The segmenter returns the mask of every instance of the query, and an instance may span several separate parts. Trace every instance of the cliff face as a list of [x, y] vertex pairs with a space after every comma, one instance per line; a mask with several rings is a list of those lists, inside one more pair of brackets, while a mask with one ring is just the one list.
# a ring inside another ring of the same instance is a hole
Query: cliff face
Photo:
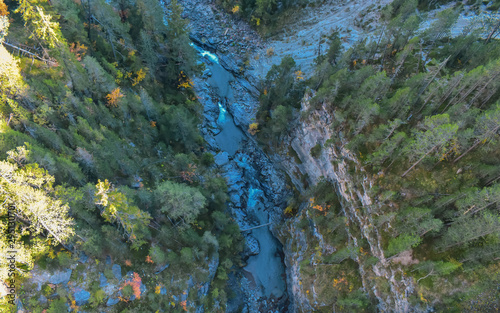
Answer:
[[[402, 312], [419, 311], [419, 308], [411, 307], [407, 299], [414, 290], [413, 281], [406, 277], [400, 268], [385, 257], [382, 247], [382, 239], [374, 223], [374, 217], [378, 214], [379, 202], [370, 196], [370, 190], [373, 186], [371, 177], [363, 168], [356, 156], [347, 149], [341, 133], [337, 134], [342, 144], [338, 146], [331, 145], [332, 124], [333, 116], [324, 106], [315, 110], [311, 110], [309, 101], [312, 96], [307, 94], [302, 101], [301, 114], [303, 116], [288, 137], [287, 144], [294, 152], [295, 158], [284, 155], [279, 156], [296, 188], [303, 191], [305, 182], [314, 185], [323, 180], [329, 181], [335, 187], [341, 206], [339, 215], [345, 216], [345, 228], [348, 244], [353, 247], [350, 257], [356, 261], [363, 291], [376, 298], [380, 310]], [[335, 275], [327, 273], [321, 268], [332, 264], [321, 264], [319, 256], [330, 254], [338, 250], [336, 246], [330, 246], [323, 238], [322, 231], [310, 216], [314, 210], [311, 205], [303, 204], [297, 215], [289, 219], [281, 231], [281, 236], [285, 250], [286, 262], [289, 269], [291, 288], [297, 311], [307, 312], [325, 304], [326, 300], [318, 290], [325, 287], [325, 280], [334, 281]], [[312, 153], [317, 157], [311, 156], [311, 149], [319, 144], [322, 148], [319, 153]], [[303, 220], [307, 220], [309, 228], [300, 227]], [[300, 269], [305, 265], [309, 266], [307, 271]], [[310, 282], [307, 286], [303, 282]]]

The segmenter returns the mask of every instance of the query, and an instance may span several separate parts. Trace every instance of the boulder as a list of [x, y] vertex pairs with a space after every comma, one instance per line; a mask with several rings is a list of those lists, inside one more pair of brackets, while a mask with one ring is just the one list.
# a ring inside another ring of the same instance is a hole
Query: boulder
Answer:
[[90, 293], [82, 289], [74, 293], [74, 299], [77, 306], [81, 306], [87, 303], [90, 297]]
[[210, 130], [213, 136], [216, 136], [221, 133], [222, 129], [217, 126], [218, 127], [211, 128]]
[[237, 191], [240, 189], [245, 185], [244, 181], [242, 177], [242, 173], [239, 169], [232, 165], [226, 169], [226, 170], [223, 174], [223, 175], [227, 180], [228, 187], [230, 191]]
[[113, 274], [117, 280], [121, 280], [122, 278], [121, 270], [121, 266], [117, 264], [115, 264], [112, 266], [112, 270]]
[[158, 274], [162, 272], [167, 268], [169, 267], [169, 264], [168, 263], [158, 268], [158, 270], [154, 273], [157, 274]]
[[236, 76], [240, 74], [240, 67], [235, 59], [231, 57], [229, 57], [223, 54], [218, 54], [219, 58], [219, 61], [222, 67]]
[[205, 78], [210, 77], [212, 76], [212, 72], [208, 69], [205, 69], [203, 72], [202, 77]]
[[109, 298], [107, 302], [106, 301], [106, 306], [112, 306], [120, 302], [121, 301], [117, 298]]
[[79, 262], [84, 263], [86, 263], [88, 259], [88, 257], [84, 252], [80, 252], [79, 255]]
[[101, 274], [100, 272], [99, 282], [100, 280], [100, 287], [104, 287], [108, 285], [107, 279], [102, 272]]
[[217, 165], [220, 166], [227, 164], [229, 161], [229, 156], [227, 152], [222, 152], [215, 155], [214, 160]]
[[216, 141], [213, 137], [209, 136], [211, 137], [205, 137], [205, 140], [209, 148], [215, 150], [219, 150], [219, 147]]
[[228, 195], [230, 195], [230, 202], [236, 207], [241, 207], [241, 192], [232, 192]]
[[53, 274], [49, 279], [49, 282], [52, 284], [66, 284], [69, 282], [72, 272], [72, 270], [70, 269], [65, 270], [67, 271], [58, 271]]
[[245, 249], [248, 255], [255, 255], [259, 254], [260, 250], [260, 246], [258, 240], [254, 237], [250, 235], [246, 235], [248, 236], [245, 236], [246, 241], [246, 245]]

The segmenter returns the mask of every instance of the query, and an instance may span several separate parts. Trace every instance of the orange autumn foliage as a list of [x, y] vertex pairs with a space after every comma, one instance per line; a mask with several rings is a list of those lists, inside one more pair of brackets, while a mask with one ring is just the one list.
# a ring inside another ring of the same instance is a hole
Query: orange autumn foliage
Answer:
[[343, 285], [348, 286], [349, 284], [346, 278], [344, 277], [339, 278], [341, 279], [334, 279], [332, 284], [336, 289], [341, 290], [342, 288], [341, 284], [345, 284]]
[[142, 280], [139, 275], [138, 273], [134, 272], [133, 275], [134, 276], [132, 280], [130, 281], [125, 282], [122, 288], [128, 285], [132, 286], [134, 295], [135, 295], [137, 299], [140, 299], [141, 295], [141, 291], [140, 289]]
[[260, 131], [259, 129], [258, 131], [258, 128], [259, 124], [257, 123], [253, 123], [249, 125], [248, 131], [251, 135], [255, 135], [256, 133]]
[[119, 87], [117, 88], [115, 88], [111, 93], [106, 96], [107, 102], [108, 107], [117, 107], [118, 105], [118, 101], [124, 96], [121, 92]]
[[187, 301], [185, 300], [183, 301], [181, 301], [180, 304], [184, 311], [188, 311], [187, 308]]
[[188, 166], [188, 170], [184, 171], [181, 171], [181, 176], [184, 181], [187, 181], [191, 183], [193, 182], [193, 178], [196, 174], [196, 172], [197, 166], [194, 164], [189, 164]]
[[73, 301], [72, 299], [70, 308], [75, 311], [78, 312], [78, 308], [80, 308], [76, 305], [76, 301], [74, 299]]
[[295, 79], [298, 80], [304, 80], [304, 73], [302, 71], [298, 70], [299, 71], [294, 72], [295, 76]]
[[154, 263], [154, 262], [150, 256], [148, 256], [150, 255], [146, 256], [146, 262], [149, 263]]
[[323, 204], [325, 205], [318, 204], [314, 205], [315, 199], [311, 197], [309, 201], [312, 208], [317, 210], [325, 215], [327, 214], [328, 209], [330, 209], [331, 205], [329, 205]]
[[69, 48], [70, 52], [72, 52], [76, 57], [78, 61], [81, 61], [83, 57], [86, 53], [88, 49], [88, 47], [83, 44], [81, 44], [78, 42], [74, 43], [72, 43]]
[[8, 8], [7, 10], [7, 5], [5, 4], [3, 0], [0, 0], [0, 16], [5, 16], [9, 15]]

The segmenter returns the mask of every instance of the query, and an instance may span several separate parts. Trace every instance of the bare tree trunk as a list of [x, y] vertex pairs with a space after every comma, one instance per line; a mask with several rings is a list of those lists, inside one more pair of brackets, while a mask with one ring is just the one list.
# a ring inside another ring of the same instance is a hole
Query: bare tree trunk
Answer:
[[486, 45], [490, 40], [495, 32], [500, 28], [500, 18], [498, 22], [496, 25], [495, 25], [493, 29], [488, 36], [485, 42]]
[[418, 62], [416, 70], [416, 73], [414, 74], [418, 74], [419, 73], [420, 63], [422, 58], [423, 48], [423, 44], [421, 40], [420, 42], [420, 54], [418, 58]]
[[497, 71], [483, 87], [477, 92], [476, 93], [473, 98], [470, 102], [471, 105], [474, 101], [475, 101], [478, 96], [482, 94], [482, 93], [486, 88], [500, 73], [500, 71]]
[[494, 91], [489, 93], [489, 94], [486, 98], [481, 104], [479, 107], [481, 109], [491, 98], [496, 92], [496, 90]]
[[405, 51], [400, 62], [397, 67], [391, 79], [391, 83], [393, 84], [396, 77], [400, 71], [403, 66], [406, 59], [410, 53], [413, 49], [413, 46], [408, 47], [408, 50]]
[[417, 280], [417, 285], [419, 281], [428, 277], [432, 275], [434, 275], [434, 270], [432, 269], [426, 276], [422, 277]]
[[50, 229], [45, 222], [40, 219], [38, 219], [39, 221], [42, 225], [57, 241], [65, 248], [70, 251], [73, 251], [73, 249], [66, 245], [55, 233], [51, 230]]
[[485, 236], [497, 231], [497, 229], [493, 229], [495, 230], [489, 230], [485, 231], [482, 233], [478, 234], [471, 238], [467, 240], [465, 240], [451, 244], [442, 248], [440, 252], [443, 252], [452, 247], [465, 243], [465, 242], [474, 240]]
[[385, 31], [386, 25], [384, 25], [384, 27], [381, 31], [381, 33], [377, 42], [377, 44], [372, 55], [371, 59], [374, 59], [376, 53], [378, 49], [380, 42]]
[[401, 178], [405, 177], [408, 173], [409, 172], [417, 165], [428, 155], [437, 147], [435, 146], [431, 149], [423, 156], [409, 168], [406, 172], [402, 174]]
[[[462, 74], [458, 80], [450, 87], [448, 92], [439, 100], [439, 106], [451, 95], [453, 91], [459, 84], [463, 78], [464, 76], [464, 74]], [[450, 106], [451, 102], [451, 100], [442, 111], [441, 113], [445, 112], [446, 109]]]
[[3, 45], [6, 45], [12, 48], [17, 49], [17, 50], [30, 55], [42, 61], [49, 63], [53, 65], [55, 65], [55, 62], [49, 59], [46, 59], [41, 57], [36, 54], [30, 52], [24, 49], [18, 47], [14, 45], [10, 44], [6, 42], [2, 42]]
[[[451, 56], [448, 56], [440, 65], [432, 77], [422, 90], [421, 90], [417, 96], [417, 99], [415, 100], [415, 104], [417, 102], [419, 97], [421, 96], [434, 80], [441, 70], [447, 63]], [[415, 113], [417, 114], [421, 112], [425, 106], [426, 102], [423, 103], [425, 104], [421, 106], [421, 108]]]
[[92, 14], [91, 18], [100, 24], [103, 28], [104, 29], [106, 29], [107, 36], [112, 49], [113, 54], [115, 61], [117, 61], [116, 54], [114, 46], [112, 37], [110, 32], [108, 28], [107, 28], [93, 15]]
[[253, 227], [241, 230], [239, 231], [242, 232], [249, 231], [255, 229], [270, 225], [273, 223], [267, 223], [265, 224], [264, 224]]
[[489, 186], [490, 185], [497, 180], [500, 179], [500, 176], [496, 176], [498, 177], [492, 179], [485, 184], [485, 186]]
[[7, 121], [7, 125], [8, 127], [12, 119], [14, 114], [12, 113], [11, 112]]
[[[482, 141], [483, 140], [477, 140], [477, 142], [461, 155], [454, 160], [453, 163], [455, 163], [472, 150], [479, 145]], [[493, 129], [494, 130], [488, 131], [486, 135], [490, 133], [490, 132], [494, 133], [495, 132], [500, 128], [500, 125], [498, 125], [498, 126]]]

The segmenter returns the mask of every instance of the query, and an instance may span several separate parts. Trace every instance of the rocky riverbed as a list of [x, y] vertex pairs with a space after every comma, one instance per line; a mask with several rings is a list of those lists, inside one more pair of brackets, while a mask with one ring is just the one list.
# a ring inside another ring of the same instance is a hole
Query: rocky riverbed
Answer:
[[[281, 213], [288, 197], [284, 176], [278, 171], [255, 143], [236, 125], [232, 115], [229, 111], [238, 112], [241, 103], [249, 99], [256, 101], [249, 90], [240, 84], [238, 78], [220, 64], [220, 57], [195, 45], [206, 67], [203, 75], [194, 79], [195, 88], [200, 101], [204, 106], [204, 121], [201, 127], [201, 131], [207, 142], [210, 150], [215, 156], [215, 163], [221, 170], [228, 183], [230, 199], [228, 207], [243, 233], [246, 240], [244, 256], [245, 266], [237, 271], [230, 280], [237, 296], [228, 302], [227, 312], [286, 312], [289, 301], [286, 284], [286, 275], [281, 244], [274, 236], [272, 232], [273, 225], [280, 223]], [[241, 120], [239, 125], [246, 125]]]

